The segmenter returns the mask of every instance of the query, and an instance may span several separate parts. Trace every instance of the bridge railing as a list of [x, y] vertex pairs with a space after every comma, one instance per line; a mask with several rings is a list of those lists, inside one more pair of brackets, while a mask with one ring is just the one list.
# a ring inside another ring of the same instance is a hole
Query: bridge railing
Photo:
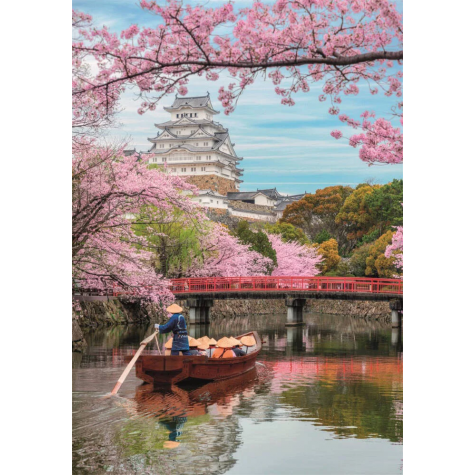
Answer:
[[403, 294], [403, 282], [399, 279], [388, 279], [345, 277], [265, 277], [224, 277], [202, 278], [171, 279], [170, 289], [174, 294], [187, 293], [228, 292], [262, 292], [302, 291], [315, 292], [372, 293]]

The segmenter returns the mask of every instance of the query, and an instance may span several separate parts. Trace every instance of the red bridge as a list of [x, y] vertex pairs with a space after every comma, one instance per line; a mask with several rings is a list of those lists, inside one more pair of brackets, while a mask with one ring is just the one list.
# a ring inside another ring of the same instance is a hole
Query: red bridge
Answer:
[[394, 326], [400, 326], [402, 317], [403, 283], [402, 279], [389, 279], [342, 277], [266, 277], [224, 277], [177, 279], [172, 279], [170, 289], [177, 298], [186, 299], [186, 306], [190, 308], [190, 323], [209, 323], [209, 310], [216, 299], [275, 299], [284, 298], [287, 306], [287, 324], [292, 325], [303, 323], [303, 308], [307, 299], [384, 300], [389, 301], [392, 312], [392, 321]]
[[[170, 289], [175, 295], [184, 293], [188, 297], [211, 293], [216, 294], [225, 292], [224, 298], [232, 298], [236, 296], [229, 294], [258, 292], [273, 293], [292, 293], [296, 292], [308, 294], [319, 293], [380, 294], [399, 298], [403, 293], [403, 281], [398, 279], [361, 278], [351, 277], [274, 277], [260, 276], [258, 277], [223, 277], [199, 278], [171, 279], [172, 284]], [[267, 298], [279, 298], [275, 294]], [[241, 295], [236, 298], [243, 298]]]

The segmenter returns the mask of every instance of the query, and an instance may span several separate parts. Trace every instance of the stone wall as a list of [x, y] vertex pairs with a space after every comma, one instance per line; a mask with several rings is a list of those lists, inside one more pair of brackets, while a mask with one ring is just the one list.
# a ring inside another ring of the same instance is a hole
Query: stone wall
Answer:
[[117, 299], [110, 299], [106, 301], [94, 301], [78, 302], [79, 309], [75, 311], [75, 313], [79, 327], [95, 327], [107, 325], [133, 324], [146, 323], [153, 321], [158, 321], [165, 316], [158, 305], [148, 304], [142, 305], [138, 302], [128, 301], [124, 301]]
[[236, 187], [234, 180], [224, 178], [214, 175], [197, 175], [195, 176], [186, 176], [184, 177], [188, 182], [193, 184], [202, 190], [210, 189], [217, 192], [222, 195], [226, 196], [228, 192], [237, 192], [238, 190]]

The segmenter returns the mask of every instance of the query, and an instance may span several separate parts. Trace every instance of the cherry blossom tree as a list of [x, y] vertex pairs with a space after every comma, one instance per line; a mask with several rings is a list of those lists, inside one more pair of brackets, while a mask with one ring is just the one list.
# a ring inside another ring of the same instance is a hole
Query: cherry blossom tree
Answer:
[[237, 237], [231, 235], [223, 225], [219, 224], [210, 224], [211, 228], [208, 233], [204, 235], [202, 243], [203, 251], [205, 257], [201, 260], [196, 260], [194, 267], [190, 271], [190, 276], [195, 277], [223, 277], [252, 276], [265, 275], [268, 268], [272, 265], [272, 260], [255, 251], [250, 250], [250, 245], [241, 244]]
[[91, 289], [107, 292], [116, 284], [123, 291], [128, 291], [137, 296], [146, 297], [155, 302], [162, 301], [173, 298], [167, 288], [169, 283], [155, 272], [151, 262], [153, 256], [147, 249], [147, 241], [133, 232], [132, 227], [135, 217], [144, 206], [152, 206], [159, 210], [171, 212], [176, 208], [192, 215], [200, 212], [184, 193], [192, 192], [195, 188], [178, 177], [174, 177], [155, 169], [150, 169], [145, 162], [138, 160], [137, 155], [124, 156], [122, 148], [102, 147], [95, 145], [76, 149], [73, 158], [72, 178], [73, 182], [72, 231], [73, 283], [83, 289]]
[[315, 267], [322, 262], [323, 256], [319, 255], [316, 248], [306, 245], [302, 245], [296, 241], [284, 242], [280, 235], [268, 234], [269, 239], [277, 255], [277, 265], [272, 272], [272, 276], [314, 276], [322, 272]]
[[[320, 101], [329, 101], [328, 112], [361, 132], [349, 138], [350, 145], [360, 148], [360, 158], [369, 163], [402, 163], [402, 132], [385, 118], [377, 118], [369, 111], [362, 112], [362, 121], [351, 119], [339, 111], [344, 97], [359, 95], [361, 85], [368, 87], [372, 95], [382, 94], [397, 98], [392, 114], [402, 120], [402, 80], [403, 38], [402, 15], [391, 0], [276, 0], [271, 6], [255, 0], [251, 7], [236, 10], [231, 3], [213, 7], [187, 5], [177, 0], [169, 0], [161, 2], [141, 0], [141, 7], [157, 16], [157, 26], [153, 28], [132, 25], [118, 35], [107, 28], [82, 27], [80, 36], [73, 44], [73, 55], [95, 61], [100, 72], [93, 78], [80, 76], [73, 86], [73, 95], [102, 94], [99, 107], [109, 110], [112, 97], [127, 85], [137, 86], [142, 100], [138, 113], [155, 109], [158, 101], [166, 95], [177, 92], [185, 96], [190, 78], [200, 75], [214, 82], [226, 71], [232, 78], [228, 85], [220, 88], [219, 98], [227, 115], [233, 111], [240, 96], [261, 75], [268, 75], [283, 105], [293, 106], [295, 94], [308, 92], [313, 85], [322, 89]], [[342, 138], [342, 131], [335, 130], [332, 134], [335, 138]]]
[[[392, 238], [392, 242], [387, 247], [385, 251], [385, 258], [395, 257], [395, 264], [397, 268], [403, 271], [403, 226], [398, 226], [396, 231]], [[396, 277], [400, 277], [399, 275]]]

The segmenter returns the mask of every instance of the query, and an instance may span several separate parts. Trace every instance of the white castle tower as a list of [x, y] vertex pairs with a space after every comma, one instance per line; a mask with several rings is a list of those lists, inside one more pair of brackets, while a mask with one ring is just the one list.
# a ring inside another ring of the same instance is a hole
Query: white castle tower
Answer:
[[163, 108], [171, 115], [169, 121], [155, 125], [160, 131], [155, 138], [148, 139], [153, 144], [150, 150], [149, 163], [161, 165], [166, 164], [167, 170], [171, 173], [182, 176], [186, 176], [188, 180], [202, 190], [211, 190], [225, 196], [229, 192], [239, 191], [243, 169], [236, 168], [237, 162], [243, 159], [236, 155], [227, 129], [213, 120], [213, 116], [220, 113], [213, 108], [208, 92], [208, 96], [190, 97], [176, 97], [172, 106]]

